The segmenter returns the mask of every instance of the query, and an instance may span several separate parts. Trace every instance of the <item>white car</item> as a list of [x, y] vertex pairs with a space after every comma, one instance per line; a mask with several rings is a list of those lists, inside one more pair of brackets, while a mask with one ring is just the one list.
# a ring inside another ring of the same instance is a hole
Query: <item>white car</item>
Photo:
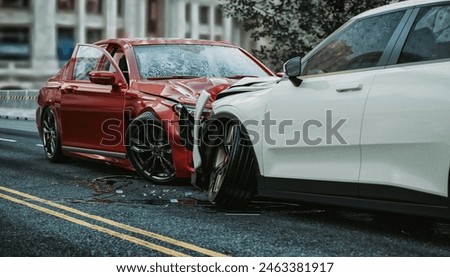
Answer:
[[[245, 207], [255, 195], [291, 201], [318, 203], [439, 217], [450, 217], [449, 179], [450, 163], [450, 1], [436, 0], [419, 0], [402, 2], [381, 7], [356, 16], [326, 39], [302, 59], [294, 58], [285, 63], [285, 76], [280, 80], [245, 79], [220, 94], [213, 106], [212, 119], [204, 123], [201, 134], [196, 132], [197, 142], [194, 158], [196, 168], [195, 184], [208, 190], [211, 202], [231, 208]], [[203, 110], [200, 100], [197, 113]]]

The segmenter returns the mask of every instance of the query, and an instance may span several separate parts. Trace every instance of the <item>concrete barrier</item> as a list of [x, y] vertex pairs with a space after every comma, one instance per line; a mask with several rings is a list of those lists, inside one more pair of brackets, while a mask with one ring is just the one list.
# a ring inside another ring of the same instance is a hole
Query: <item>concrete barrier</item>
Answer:
[[38, 90], [0, 90], [0, 118], [20, 119], [29, 120], [35, 120], [35, 115], [37, 104]]

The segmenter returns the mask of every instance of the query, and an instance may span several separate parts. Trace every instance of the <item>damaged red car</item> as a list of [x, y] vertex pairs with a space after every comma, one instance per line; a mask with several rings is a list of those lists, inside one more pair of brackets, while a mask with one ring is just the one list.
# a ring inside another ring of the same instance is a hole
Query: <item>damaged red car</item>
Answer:
[[[50, 78], [39, 92], [36, 120], [47, 158], [52, 162], [59, 162], [66, 156], [94, 159], [137, 171], [141, 175], [155, 183], [167, 183], [179, 178], [188, 178], [193, 171], [192, 160], [192, 141], [193, 113], [198, 96], [204, 90], [209, 92], [213, 101], [216, 95], [240, 79], [247, 76], [256, 77], [272, 76], [275, 74], [243, 49], [226, 43], [202, 40], [170, 39], [110, 39], [91, 44], [78, 44], [71, 58], [56, 75]], [[208, 104], [204, 112], [208, 117]]]

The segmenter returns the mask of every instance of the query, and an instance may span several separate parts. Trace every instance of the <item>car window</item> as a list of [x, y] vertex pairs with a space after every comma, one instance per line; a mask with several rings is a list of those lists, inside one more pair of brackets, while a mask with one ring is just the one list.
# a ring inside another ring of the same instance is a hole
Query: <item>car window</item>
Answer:
[[91, 46], [79, 46], [76, 57], [73, 80], [89, 80], [89, 73], [92, 71], [106, 71], [115, 72], [115, 70], [111, 63], [110, 59], [99, 49]]
[[446, 58], [450, 58], [450, 5], [443, 6], [425, 7], [421, 9], [409, 34], [399, 59], [399, 63], [404, 63], [433, 60]]
[[310, 75], [348, 70], [367, 68], [377, 66], [388, 43], [404, 14], [404, 11], [401, 11], [359, 20], [352, 22], [341, 30], [328, 41], [315, 53], [306, 60], [302, 71], [302, 75]]
[[156, 78], [168, 78], [176, 76], [217, 77], [252, 76], [259, 77], [269, 76], [261, 67], [241, 51], [237, 48], [206, 45], [194, 45], [156, 45], [136, 46], [134, 49], [136, 59], [141, 79]]

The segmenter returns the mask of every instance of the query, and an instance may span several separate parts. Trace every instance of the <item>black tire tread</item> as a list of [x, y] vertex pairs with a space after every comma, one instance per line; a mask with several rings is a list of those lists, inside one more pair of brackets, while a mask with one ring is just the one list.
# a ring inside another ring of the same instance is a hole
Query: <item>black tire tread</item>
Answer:
[[[244, 132], [243, 133], [239, 124], [237, 130], [234, 136], [234, 145], [232, 148], [231, 160], [224, 178], [222, 186], [214, 199], [210, 199], [211, 202], [229, 209], [241, 209], [246, 207], [250, 202], [254, 194], [256, 187], [256, 179], [255, 160], [252, 148]], [[212, 152], [217, 153], [217, 150]]]

